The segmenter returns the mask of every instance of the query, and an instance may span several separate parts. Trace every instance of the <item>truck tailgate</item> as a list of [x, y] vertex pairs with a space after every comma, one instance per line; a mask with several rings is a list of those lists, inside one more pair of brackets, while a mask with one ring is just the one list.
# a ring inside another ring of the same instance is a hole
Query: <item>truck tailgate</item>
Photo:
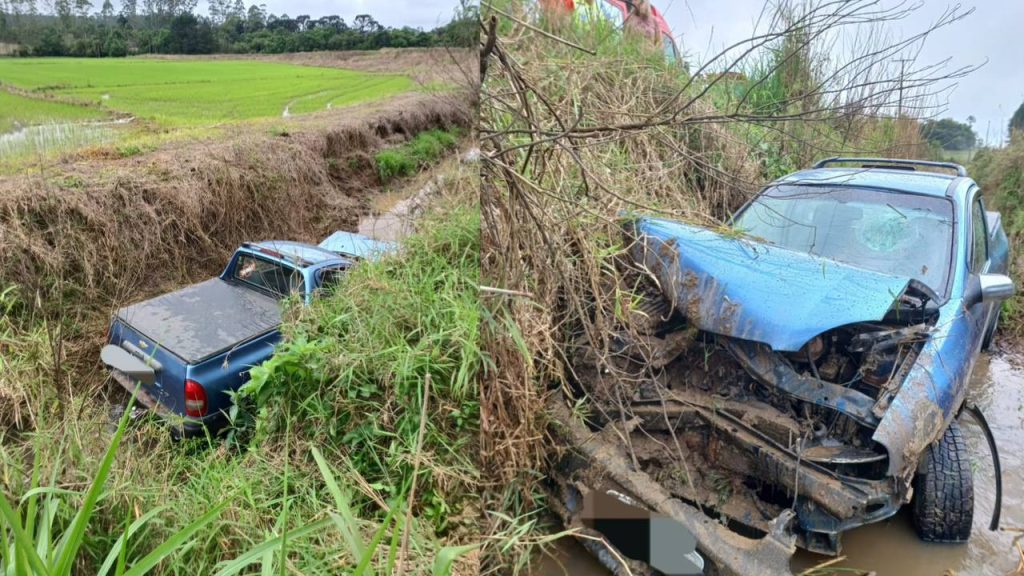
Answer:
[[232, 284], [217, 277], [177, 291], [120, 309], [117, 317], [151, 340], [158, 346], [172, 353], [191, 365], [195, 364], [277, 327], [281, 322], [281, 306], [277, 299], [245, 287]]

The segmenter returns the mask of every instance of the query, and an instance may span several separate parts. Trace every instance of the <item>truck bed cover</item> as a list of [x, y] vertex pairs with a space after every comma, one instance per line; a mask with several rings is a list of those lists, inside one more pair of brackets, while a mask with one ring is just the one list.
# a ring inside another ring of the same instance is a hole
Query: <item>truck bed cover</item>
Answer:
[[161, 347], [193, 365], [275, 328], [281, 323], [281, 307], [279, 301], [272, 297], [248, 288], [230, 283], [219, 278], [214, 278], [192, 286], [120, 309], [117, 317]]

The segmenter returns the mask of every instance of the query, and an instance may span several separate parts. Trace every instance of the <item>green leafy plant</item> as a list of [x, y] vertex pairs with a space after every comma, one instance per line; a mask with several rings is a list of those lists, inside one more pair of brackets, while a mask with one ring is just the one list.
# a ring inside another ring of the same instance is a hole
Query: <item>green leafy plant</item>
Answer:
[[[309, 444], [331, 447], [345, 454], [349, 475], [358, 475], [384, 499], [398, 497], [417, 477], [414, 511], [438, 532], [447, 531], [449, 520], [463, 510], [477, 472], [472, 457], [480, 417], [474, 377], [483, 360], [478, 336], [479, 302], [476, 285], [479, 277], [479, 211], [457, 208], [423, 221], [422, 232], [405, 240], [401, 253], [354, 266], [331, 292], [308, 307], [294, 309], [297, 318], [283, 326], [286, 337], [270, 360], [251, 369], [251, 380], [239, 391], [240, 405], [254, 405], [238, 418], [254, 425], [253, 445], [264, 445], [290, 429]], [[416, 454], [425, 379], [430, 376], [432, 383], [422, 446], [426, 468], [416, 471], [409, 454]], [[351, 505], [364, 515], [377, 508], [364, 498]]]
[[375, 158], [379, 175], [382, 181], [387, 182], [399, 177], [409, 176], [414, 173], [417, 168], [417, 164], [408, 154], [403, 151], [394, 149], [380, 151]]
[[457, 143], [458, 133], [455, 129], [448, 131], [433, 129], [419, 134], [408, 142], [400, 146], [380, 151], [375, 157], [378, 173], [382, 181], [386, 183], [396, 178], [410, 176], [418, 170], [435, 162], [446, 152], [454, 148]]
[[[131, 403], [123, 416], [88, 490], [83, 493], [52, 487], [39, 487], [40, 459], [37, 454], [31, 480], [31, 489], [14, 505], [4, 497], [0, 498], [0, 512], [5, 522], [0, 534], [0, 558], [7, 574], [11, 576], [70, 576], [85, 538], [90, 519], [104, 495], [104, 487], [126, 428], [131, 410]], [[200, 516], [187, 526], [169, 537], [130, 567], [126, 566], [126, 547], [128, 539], [159, 513], [160, 509], [150, 511], [131, 523], [109, 551], [97, 575], [104, 576], [114, 567], [116, 576], [140, 576], [145, 574], [184, 544], [197, 532], [218, 516], [226, 506], [226, 501]], [[54, 521], [62, 507], [73, 508], [78, 497], [82, 500], [69, 526], [58, 537]]]
[[153, 150], [153, 146], [145, 146], [137, 144], [124, 144], [116, 147], [118, 155], [123, 158], [135, 156]]

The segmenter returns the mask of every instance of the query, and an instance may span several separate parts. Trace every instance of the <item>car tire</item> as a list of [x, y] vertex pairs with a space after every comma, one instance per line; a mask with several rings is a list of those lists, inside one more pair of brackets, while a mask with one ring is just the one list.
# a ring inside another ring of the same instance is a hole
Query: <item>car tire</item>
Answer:
[[997, 310], [995, 317], [991, 325], [986, 332], [983, 340], [982, 349], [986, 351], [990, 349], [994, 340], [994, 337], [997, 330], [1001, 310]]
[[913, 514], [914, 524], [920, 539], [930, 542], [967, 542], [971, 532], [973, 516], [973, 485], [971, 465], [967, 445], [957, 421], [953, 420], [939, 441], [928, 448], [914, 479]]

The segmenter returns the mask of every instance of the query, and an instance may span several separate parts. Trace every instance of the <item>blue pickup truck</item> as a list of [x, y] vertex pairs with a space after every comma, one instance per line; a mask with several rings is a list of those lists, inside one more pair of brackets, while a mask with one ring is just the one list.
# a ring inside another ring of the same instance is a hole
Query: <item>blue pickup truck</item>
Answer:
[[392, 244], [339, 230], [316, 246], [288, 241], [268, 241], [244, 244], [236, 250], [220, 276], [120, 309], [112, 320], [107, 345], [101, 350], [101, 359], [115, 381], [131, 392], [136, 392], [139, 402], [168, 421], [174, 435], [190, 436], [216, 430], [224, 424], [231, 401], [230, 394], [247, 381], [249, 369], [269, 358], [281, 337], [282, 299], [296, 297], [307, 303], [322, 289], [327, 288], [358, 261], [392, 250]]

